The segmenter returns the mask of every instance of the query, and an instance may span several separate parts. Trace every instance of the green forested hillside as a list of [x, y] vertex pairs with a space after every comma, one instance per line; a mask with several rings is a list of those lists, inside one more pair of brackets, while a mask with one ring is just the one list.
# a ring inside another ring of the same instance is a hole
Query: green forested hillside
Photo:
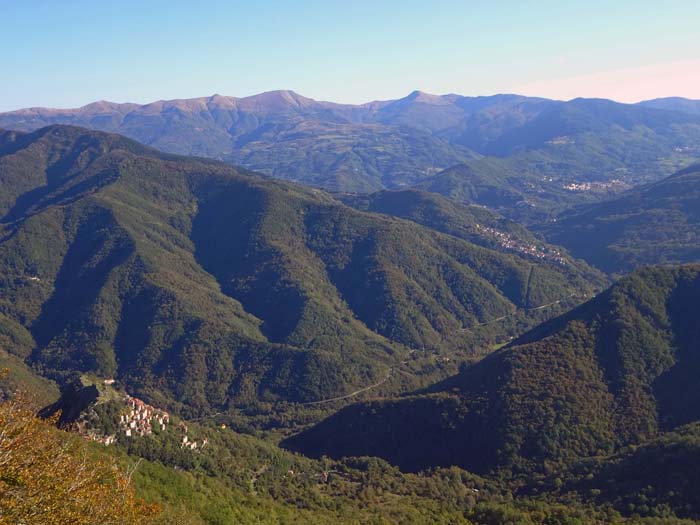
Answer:
[[[3, 142], [0, 166], [2, 216], [0, 324], [3, 346], [47, 375], [64, 381], [75, 371], [122, 378], [132, 391], [164, 405], [182, 409], [223, 411], [252, 402], [309, 401], [336, 397], [381, 381], [410, 356], [434, 362], [437, 355], [463, 359], [482, 351], [481, 346], [576, 302], [602, 284], [601, 276], [582, 263], [541, 261], [468, 242], [407, 221], [354, 210], [322, 192], [273, 181], [214, 162], [165, 155], [118, 136], [55, 125], [27, 135], [12, 136]], [[436, 367], [419, 365], [391, 377], [386, 388], [412, 384], [420, 373], [440, 373]], [[472, 328], [505, 315], [511, 322], [491, 327], [485, 335]], [[527, 311], [554, 302], [546, 311]]]
[[700, 430], [697, 422], [679, 428], [675, 431], [666, 433], [641, 445], [626, 447], [611, 457], [586, 459], [574, 465], [570, 470], [553, 474], [543, 482], [535, 483], [524, 492], [549, 492], [548, 498], [588, 503], [600, 507], [609, 505], [622, 512], [644, 515], [669, 516], [675, 514], [682, 518], [697, 519], [700, 514], [700, 502], [697, 491], [700, 451]]
[[488, 155], [478, 159], [470, 159], [414, 184], [417, 188], [441, 194], [459, 202], [488, 206], [511, 218], [534, 225], [544, 222], [568, 207], [603, 200], [639, 184], [658, 180], [697, 161], [700, 151], [698, 147], [698, 117], [694, 115], [592, 99], [577, 99], [564, 103], [551, 105], [518, 126], [507, 129], [478, 152]]
[[47, 379], [40, 376], [18, 357], [8, 353], [5, 349], [0, 349], [0, 401], [9, 398], [15, 391], [22, 391], [28, 393], [36, 407], [42, 407], [54, 402], [59, 398], [59, 389], [55, 383]]
[[700, 260], [700, 165], [694, 165], [656, 183], [633, 189], [619, 198], [573, 210], [543, 227], [543, 233], [553, 242], [564, 245], [575, 255], [609, 273], [625, 273], [643, 265], [665, 263], [676, 264]]
[[700, 115], [700, 100], [696, 100], [680, 97], [664, 97], [640, 102], [639, 105], [652, 108], [676, 111], [696, 115]]
[[[161, 154], [122, 137], [57, 125], [28, 134], [0, 134], [1, 225], [0, 246], [0, 366], [11, 368], [10, 380], [0, 384], [3, 396], [20, 386], [40, 393], [39, 402], [49, 403], [57, 394], [55, 385], [36, 375], [37, 371], [65, 385], [87, 377], [101, 386], [110, 377], [128, 392], [173, 412], [173, 425], [136, 439], [120, 436], [109, 451], [125, 464], [143, 458], [133, 477], [140, 496], [162, 505], [164, 522], [203, 523], [463, 523], [472, 525], [606, 523], [681, 523], [675, 516], [700, 518], [687, 483], [660, 467], [644, 470], [655, 457], [691, 469], [698, 401], [693, 305], [700, 294], [700, 266], [643, 270], [560, 318], [552, 319], [479, 362], [495, 345], [576, 304], [605, 284], [601, 274], [512, 222], [480, 207], [464, 207], [435, 195], [412, 190], [359, 195], [335, 195], [272, 180], [215, 162]], [[280, 449], [274, 442], [301, 425], [308, 425], [353, 399], [345, 396], [369, 387], [369, 396], [395, 395], [390, 399], [350, 406], [284, 443], [311, 456], [355, 456], [346, 459], [306, 458]], [[116, 396], [97, 401], [94, 420], [113, 433]], [[182, 446], [182, 427], [189, 436], [208, 446], [195, 453]], [[372, 454], [406, 470], [435, 469], [406, 474]], [[424, 388], [458, 368], [460, 374]], [[339, 398], [336, 402], [318, 405], [300, 404]]]
[[455, 165], [432, 177], [418, 182], [414, 188], [439, 194], [459, 203], [486, 206], [509, 218], [535, 228], [571, 210], [611, 199], [637, 185], [662, 178], [697, 161], [700, 150], [690, 153], [676, 152], [666, 157], [656, 145], [645, 147], [643, 155], [632, 155], [623, 162], [600, 150], [598, 146], [592, 147], [573, 142], [560, 145], [549, 145], [537, 150], [517, 151], [504, 158], [486, 157]]
[[347, 204], [358, 209], [389, 215], [409, 220], [447, 234], [487, 247], [505, 249], [523, 255], [529, 255], [534, 259], [554, 260], [558, 257], [569, 260], [566, 254], [560, 248], [545, 244], [520, 224], [496, 214], [485, 207], [476, 205], [465, 206], [437, 194], [413, 189], [406, 190], [387, 190], [370, 194], [340, 194], [339, 198]]
[[[513, 523], [579, 523], [584, 516], [598, 523], [619, 523], [620, 514], [609, 511], [599, 511], [581, 504], [567, 506], [524, 498], [514, 501], [505, 487], [453, 467], [419, 475], [406, 475], [377, 458], [353, 458], [345, 461], [315, 460], [296, 456], [254, 438], [237, 434], [223, 427], [171, 420], [165, 429], [157, 425], [148, 436], [130, 437], [117, 430], [117, 443], [106, 447], [53, 427], [52, 422], [39, 419], [23, 394], [14, 391], [10, 399], [0, 399], [0, 449], [3, 459], [0, 471], [0, 522], [10, 524], [135, 524], [222, 525], [231, 523], [256, 525], [311, 524], [442, 524], [487, 525]], [[101, 398], [94, 405], [84, 406], [79, 431], [86, 438], [93, 432], [114, 432], [127, 406], [118, 407], [119, 393], [100, 382]], [[181, 445], [184, 434], [202, 445], [194, 450]], [[95, 426], [84, 426], [90, 420]]]
[[651, 268], [634, 273], [584, 305], [533, 330], [496, 353], [426, 391], [401, 398], [350, 406], [287, 442], [288, 446], [316, 456], [378, 455], [409, 471], [437, 465], [459, 465], [474, 472], [531, 477], [571, 466], [583, 458], [609, 455], [628, 445], [639, 444], [700, 418], [700, 393], [696, 379], [700, 362], [697, 351], [698, 327], [695, 305], [700, 297], [700, 265], [675, 268]]

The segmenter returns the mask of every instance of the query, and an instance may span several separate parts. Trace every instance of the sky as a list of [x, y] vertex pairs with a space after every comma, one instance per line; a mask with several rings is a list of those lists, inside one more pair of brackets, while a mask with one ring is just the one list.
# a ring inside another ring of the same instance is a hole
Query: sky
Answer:
[[681, 96], [700, 99], [700, 0], [531, 1], [407, 0], [330, 0], [166, 1], [0, 0], [0, 47], [4, 53], [0, 68], [0, 112], [29, 106], [76, 107], [98, 100], [143, 103], [163, 99], [200, 97], [215, 94], [245, 96], [276, 89], [290, 89], [314, 99], [350, 103], [399, 98], [416, 89], [436, 94], [486, 95], [505, 92], [553, 98], [598, 97], [630, 102], [665, 96]]

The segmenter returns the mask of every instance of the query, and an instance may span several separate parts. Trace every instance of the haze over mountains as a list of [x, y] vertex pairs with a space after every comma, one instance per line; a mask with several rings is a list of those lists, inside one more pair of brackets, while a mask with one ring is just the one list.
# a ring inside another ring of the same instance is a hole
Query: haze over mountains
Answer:
[[[402, 99], [350, 105], [316, 101], [289, 91], [275, 91], [244, 98], [218, 96], [184, 100], [161, 101], [144, 105], [99, 102], [71, 110], [33, 108], [0, 114], [0, 128], [30, 131], [56, 122], [119, 133], [166, 152], [213, 157], [278, 177], [334, 190], [363, 192], [416, 185], [462, 200], [509, 210], [513, 202], [539, 216], [566, 203], [583, 201], [645, 181], [657, 180], [690, 163], [699, 156], [700, 120], [695, 101], [671, 99], [630, 105], [595, 99], [577, 99], [566, 102], [512, 95], [469, 97], [454, 95], [435, 96], [417, 91]], [[481, 174], [496, 170], [500, 173], [499, 192], [495, 193], [477, 182]], [[455, 171], [440, 172], [462, 163], [466, 166]]]

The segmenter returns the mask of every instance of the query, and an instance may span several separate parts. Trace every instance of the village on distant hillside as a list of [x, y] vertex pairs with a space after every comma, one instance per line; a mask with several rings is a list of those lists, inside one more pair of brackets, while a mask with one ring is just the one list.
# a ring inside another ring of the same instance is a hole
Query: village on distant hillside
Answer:
[[[117, 431], [107, 435], [97, 430], [93, 419], [91, 424], [91, 416], [84, 416], [74, 423], [74, 428], [87, 439], [101, 443], [107, 446], [116, 443], [119, 435], [131, 439], [150, 435], [156, 430], [163, 432], [171, 422], [170, 414], [126, 393], [117, 391], [114, 387], [115, 379], [106, 379], [101, 382], [102, 394], [118, 404], [119, 408], [119, 418], [116, 422]], [[176, 427], [182, 434], [180, 441], [180, 448], [185, 448], [196, 452], [208, 445], [208, 439], [204, 438], [199, 442], [190, 438], [187, 425], [181, 421]], [[94, 406], [100, 406], [99, 402]]]
[[520, 240], [506, 233], [491, 227], [488, 227], [477, 224], [476, 229], [481, 232], [491, 235], [501, 248], [519, 253], [537, 259], [550, 261], [562, 265], [566, 265], [567, 261], [560, 251], [556, 249], [529, 243]]

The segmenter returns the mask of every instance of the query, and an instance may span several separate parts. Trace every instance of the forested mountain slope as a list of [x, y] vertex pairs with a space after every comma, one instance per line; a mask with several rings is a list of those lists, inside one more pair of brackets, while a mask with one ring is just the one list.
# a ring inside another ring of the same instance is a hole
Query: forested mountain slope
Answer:
[[407, 470], [454, 464], [475, 472], [532, 476], [566, 468], [586, 457], [610, 455], [624, 446], [642, 443], [685, 424], [700, 420], [700, 390], [696, 379], [700, 369], [696, 305], [700, 297], [700, 265], [673, 268], [649, 268], [632, 274], [595, 298], [564, 315], [538, 327], [503, 349], [426, 391], [396, 399], [370, 402], [349, 406], [310, 429], [289, 439], [285, 445], [308, 454], [334, 456], [377, 455]]
[[619, 104], [603, 100], [576, 99], [550, 108], [520, 127], [504, 134], [485, 151], [489, 156], [479, 159], [471, 159], [415, 184], [417, 188], [441, 194], [459, 202], [488, 206], [507, 216], [533, 225], [544, 222], [570, 206], [601, 201], [636, 185], [657, 181], [696, 162], [700, 156], [697, 115]]
[[601, 201], [636, 185], [658, 180], [697, 161], [700, 154], [697, 115], [622, 104], [604, 100], [577, 99], [549, 107], [521, 126], [507, 131], [483, 150], [488, 156], [478, 159], [470, 159], [416, 183], [415, 187], [440, 194], [458, 202], [487, 206], [511, 218], [533, 225], [545, 222], [571, 206]]
[[670, 511], [683, 518], [697, 520], [700, 515], [700, 500], [696, 489], [700, 472], [700, 424], [693, 423], [639, 445], [626, 447], [611, 457], [590, 458], [577, 463], [567, 471], [554, 473], [543, 483], [532, 483], [530, 491], [551, 491], [549, 498], [588, 503], [597, 507], [610, 506], [624, 513], [648, 516], [668, 516]]
[[346, 204], [361, 210], [375, 212], [402, 218], [482, 246], [507, 251], [536, 260], [572, 263], [571, 259], [562, 248], [544, 243], [524, 227], [516, 222], [498, 215], [484, 207], [475, 205], [465, 206], [437, 194], [413, 189], [406, 190], [386, 190], [369, 194], [341, 194], [337, 197]]
[[679, 97], [667, 97], [665, 98], [659, 98], [640, 102], [639, 105], [652, 108], [682, 112], [700, 116], [700, 100], [696, 100]]
[[[162, 405], [210, 411], [263, 400], [308, 401], [334, 397], [377, 382], [416, 348], [424, 355], [470, 356], [489, 341], [479, 340], [471, 329], [499, 317], [512, 316], [523, 326], [577, 302], [603, 284], [602, 276], [576, 260], [541, 261], [499, 249], [487, 248], [407, 221], [351, 209], [323, 192], [274, 181], [215, 162], [166, 155], [119, 136], [64, 126], [53, 126], [28, 134], [5, 134], [0, 149], [2, 235], [0, 239], [0, 327], [3, 347], [53, 377], [64, 378], [72, 372], [92, 372], [104, 377], [117, 376], [134, 392]], [[549, 303], [556, 304], [531, 316], [527, 310]], [[494, 332], [506, 336], [508, 332], [495, 326]], [[401, 379], [410, 383], [413, 371]]]
[[542, 231], [551, 241], [565, 246], [574, 254], [608, 273], [624, 273], [643, 265], [665, 263], [680, 263], [700, 261], [700, 165], [694, 165], [656, 183], [636, 188], [615, 199], [573, 210], [545, 226]]

